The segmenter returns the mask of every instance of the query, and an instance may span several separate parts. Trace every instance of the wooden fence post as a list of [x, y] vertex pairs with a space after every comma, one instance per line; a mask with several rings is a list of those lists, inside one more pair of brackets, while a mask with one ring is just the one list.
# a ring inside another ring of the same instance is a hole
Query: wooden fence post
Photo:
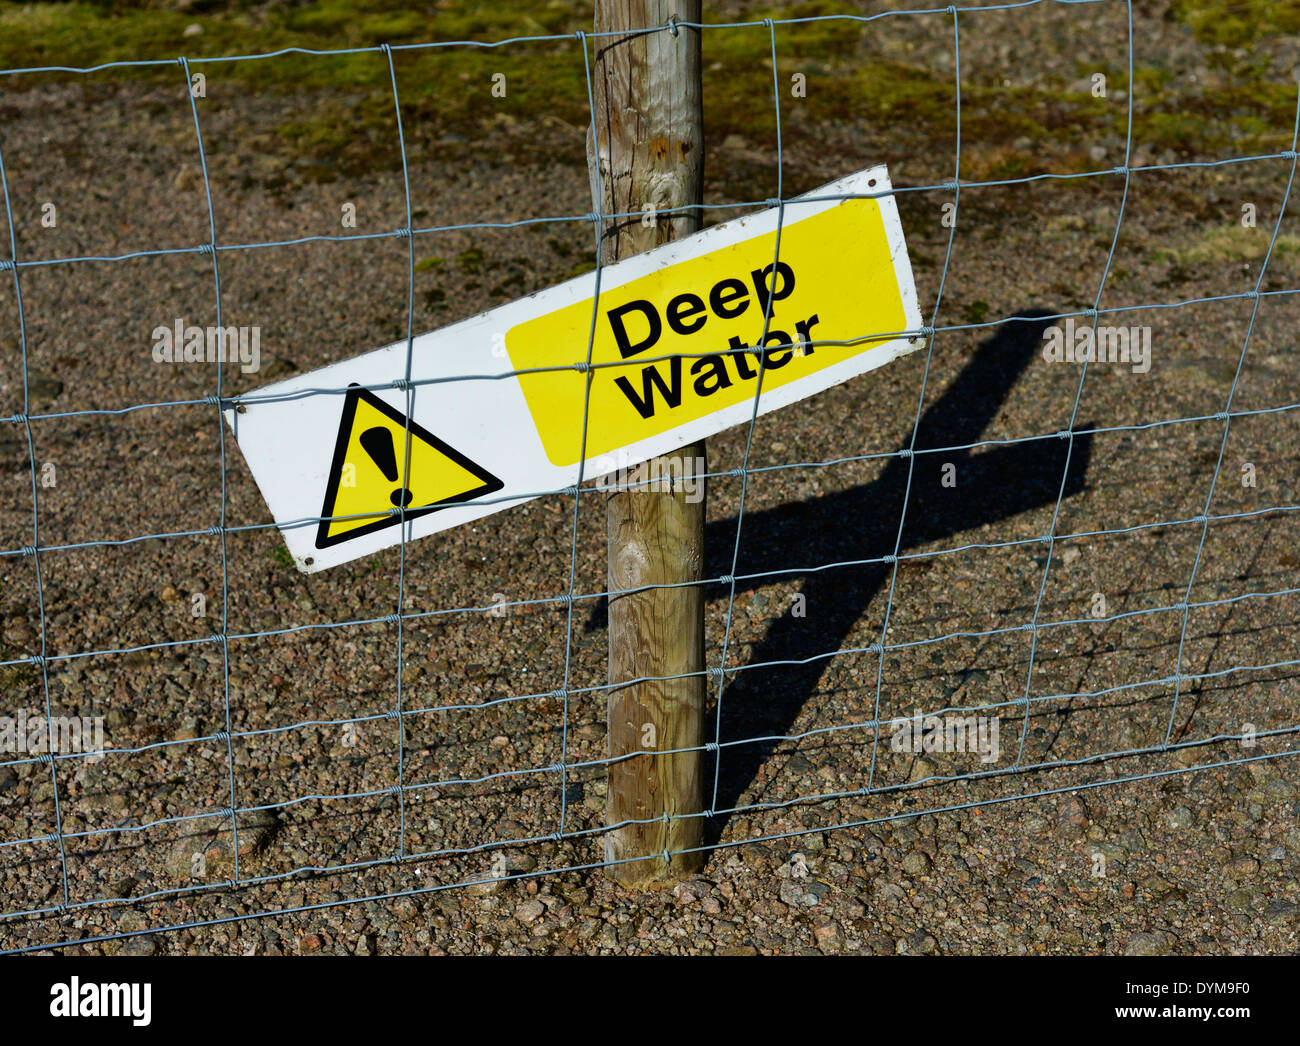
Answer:
[[[655, 756], [652, 752], [699, 748], [705, 735], [704, 586], [653, 589], [610, 599], [609, 612], [608, 752], [612, 760], [608, 775], [607, 824], [647, 820], [606, 833], [606, 860], [644, 859], [609, 866], [610, 877], [626, 886], [644, 890], [670, 885], [702, 868], [703, 852], [680, 853], [702, 845], [704, 822], [702, 752]], [[602, 214], [655, 211], [654, 215], [607, 219], [602, 230], [602, 260], [615, 261], [696, 231], [700, 225], [703, 161], [700, 31], [694, 27], [638, 32], [670, 22], [700, 22], [702, 0], [595, 0], [595, 31], [624, 33], [594, 38], [594, 113], [588, 143], [593, 198]], [[702, 441], [631, 470], [630, 484], [654, 477], [674, 477], [673, 489], [637, 487], [607, 495], [608, 579], [610, 590], [701, 581], [704, 567], [705, 446]], [[632, 678], [678, 676], [696, 672], [687, 678], [616, 685]], [[661, 213], [677, 206], [692, 209], [677, 213]]]

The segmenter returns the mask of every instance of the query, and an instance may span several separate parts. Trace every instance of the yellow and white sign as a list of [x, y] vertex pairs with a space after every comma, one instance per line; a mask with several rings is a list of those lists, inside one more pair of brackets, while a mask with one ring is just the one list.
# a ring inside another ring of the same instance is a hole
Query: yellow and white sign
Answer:
[[455, 526], [579, 481], [604, 475], [749, 420], [755, 407], [764, 414], [872, 369], [914, 348], [921, 322], [912, 274], [886, 169], [876, 166], [769, 210], [714, 227], [602, 269], [597, 298], [595, 272], [413, 340], [410, 389], [377, 388], [405, 377], [406, 341], [247, 394], [226, 417], [300, 569], [311, 573], [401, 541], [397, 507], [405, 508], [407, 541]]

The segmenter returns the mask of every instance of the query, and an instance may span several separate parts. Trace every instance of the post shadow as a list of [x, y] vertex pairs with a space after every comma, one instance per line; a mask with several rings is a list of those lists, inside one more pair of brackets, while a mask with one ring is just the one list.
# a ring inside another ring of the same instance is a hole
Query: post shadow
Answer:
[[[752, 651], [750, 662], [805, 661], [729, 674], [723, 690], [719, 741], [788, 734], [833, 659], [817, 656], [839, 650], [883, 586], [887, 591], [893, 566], [875, 562], [779, 576], [792, 583], [801, 579], [808, 613], [796, 619], [785, 607]], [[916, 455], [899, 553], [1056, 502], [1066, 461], [1067, 439], [1045, 439], [985, 449]], [[877, 479], [842, 492], [743, 515], [736, 576], [893, 554], [909, 468], [907, 458], [891, 457]], [[1031, 310], [1001, 326], [977, 348], [969, 363], [919, 420], [916, 450], [972, 443], [980, 439], [1021, 374], [1040, 353], [1048, 312]], [[780, 741], [756, 741], [722, 749], [716, 811], [734, 808]], [[730, 573], [736, 518], [709, 524], [707, 577]], [[1091, 435], [1075, 435], [1063, 498], [1082, 491], [1091, 451]], [[956, 465], [957, 487], [944, 489], [940, 482], [943, 463]], [[774, 583], [772, 576], [736, 581], [736, 593]], [[717, 841], [729, 815], [719, 814], [706, 832], [706, 843]], [[605, 627], [603, 600], [586, 623], [589, 631]], [[714, 760], [705, 754], [706, 802], [713, 792]], [[730, 586], [713, 584], [707, 598], [726, 600]]]

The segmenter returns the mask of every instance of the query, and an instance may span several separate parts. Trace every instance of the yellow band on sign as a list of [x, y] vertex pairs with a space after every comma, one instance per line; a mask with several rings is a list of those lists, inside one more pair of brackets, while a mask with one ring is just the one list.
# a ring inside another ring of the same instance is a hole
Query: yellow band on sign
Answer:
[[[863, 354], [906, 329], [904, 308], [879, 204], [873, 199], [850, 199], [782, 228], [778, 261], [774, 231], [657, 270], [600, 294], [591, 359], [593, 363], [585, 456], [589, 458], [622, 448], [754, 397], [761, 362], [765, 392]], [[548, 459], [556, 466], [571, 466], [583, 458], [582, 427], [586, 375], [573, 369], [520, 375], [518, 380]], [[568, 366], [585, 361], [593, 316], [589, 298], [511, 327], [504, 342], [515, 369]], [[770, 323], [763, 338], [764, 316], [770, 300]]]

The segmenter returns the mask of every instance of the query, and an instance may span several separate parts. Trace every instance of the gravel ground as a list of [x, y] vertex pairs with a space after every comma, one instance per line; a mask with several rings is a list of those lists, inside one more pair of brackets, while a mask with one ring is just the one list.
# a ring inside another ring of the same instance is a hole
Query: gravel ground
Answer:
[[[916, 457], [903, 549], [940, 554], [901, 562], [894, 582], [889, 642], [879, 699], [882, 718], [947, 708], [983, 708], [1000, 721], [1001, 757], [875, 750], [874, 794], [792, 802], [864, 787], [872, 758], [877, 685], [879, 640], [893, 572], [878, 564], [808, 569], [891, 553], [908, 478], [906, 461], [869, 457], [907, 447], [927, 361], [924, 351], [757, 422], [751, 465], [832, 462], [750, 477], [737, 573], [793, 571], [737, 586], [722, 738], [792, 737], [725, 748], [715, 809], [747, 808], [709, 826], [717, 844], [700, 876], [661, 894], [627, 896], [595, 870], [538, 874], [598, 862], [605, 798], [600, 767], [540, 772], [560, 761], [564, 707], [555, 696], [571, 640], [571, 691], [603, 684], [606, 642], [599, 602], [543, 603], [568, 590], [571, 498], [546, 498], [411, 546], [407, 566], [403, 691], [402, 800], [397, 800], [396, 625], [311, 627], [382, 618], [396, 611], [396, 549], [307, 579], [286, 565], [265, 508], [232, 440], [225, 443], [225, 540], [228, 612], [229, 641], [229, 731], [266, 731], [227, 742], [221, 629], [223, 585], [221, 434], [214, 407], [186, 402], [216, 392], [213, 367], [155, 365], [149, 335], [157, 324], [213, 322], [211, 259], [180, 254], [22, 270], [32, 415], [33, 459], [20, 427], [0, 426], [1, 661], [40, 651], [41, 627], [32, 545], [32, 460], [39, 483], [40, 564], [50, 703], [55, 716], [103, 716], [108, 747], [144, 751], [57, 763], [60, 812], [65, 843], [72, 904], [194, 887], [194, 891], [0, 922], [0, 948], [26, 947], [208, 920], [240, 920], [69, 948], [84, 953], [1279, 953], [1295, 951], [1300, 924], [1300, 790], [1294, 757], [1220, 765], [1294, 750], [1295, 735], [1208, 741], [1297, 726], [1295, 667], [1210, 674], [1297, 658], [1297, 517], [1282, 510], [1208, 524], [1191, 602], [1280, 593], [1189, 610], [1181, 659], [1187, 683], [1132, 684], [1173, 674], [1184, 624], [1181, 603], [1202, 537], [1201, 514], [1224, 437], [1223, 411], [1253, 309], [1248, 299], [1129, 311], [1122, 323], [1151, 326], [1151, 370], [1090, 366], [1074, 424], [1084, 430], [1196, 417], [1182, 424], [1076, 435], [1068, 472], [1062, 438]], [[966, 189], [936, 325], [991, 324], [936, 336], [917, 449], [1056, 433], [1069, 427], [1079, 369], [1040, 359], [1042, 321], [991, 326], [1006, 316], [1087, 308], [1096, 297], [1125, 190], [1121, 175]], [[96, 74], [85, 86], [56, 77], [6, 96], [3, 147], [20, 260], [116, 254], [207, 240], [203, 187], [184, 99]], [[1156, 305], [1253, 289], [1293, 165], [1274, 161], [1133, 174], [1102, 305]], [[225, 374], [227, 394], [331, 362], [405, 335], [406, 243], [386, 239], [221, 253], [225, 322], [262, 325], [262, 372]], [[273, 126], [278, 97], [214, 94], [202, 110], [220, 242], [266, 242], [337, 231], [341, 203], [356, 202], [360, 233], [405, 223], [400, 171], [326, 182], [298, 181], [280, 159], [240, 146]], [[491, 142], [410, 169], [418, 226], [587, 212], [582, 128], [546, 119], [504, 122]], [[577, 222], [418, 236], [417, 329], [429, 329], [558, 282], [592, 255], [590, 226]], [[925, 152], [818, 113], [816, 95], [788, 104], [784, 191], [792, 195], [883, 160], [900, 188], [951, 179], [952, 153]], [[1232, 421], [1210, 512], [1247, 513], [1297, 504], [1300, 417], [1278, 410]], [[1262, 411], [1295, 403], [1300, 297], [1263, 298], [1232, 408]], [[941, 210], [951, 191], [898, 195], [925, 317], [932, 314], [949, 240]], [[59, 847], [47, 841], [0, 847], [0, 891], [10, 912], [62, 903]], [[0, 766], [0, 825], [8, 841], [54, 832], [54, 789], [47, 764]], [[736, 203], [738, 183], [776, 184], [772, 141], [733, 135], [709, 144], [707, 202]], [[230, 807], [234, 806], [275, 808], [239, 816], [241, 880], [506, 841], [507, 878], [439, 891], [493, 873], [488, 851], [299, 874], [235, 888], [229, 820], [173, 821]], [[962, 51], [974, 74], [1019, 48], [1062, 53], [1061, 15], [1033, 10]], [[579, 501], [576, 592], [605, 588], [603, 496], [587, 491]], [[605, 756], [603, 692], [570, 695], [566, 759], [578, 764]], [[14, 293], [0, 289], [0, 417], [24, 409]], [[710, 486], [710, 577], [729, 572], [740, 488], [730, 477]], [[1032, 621], [1047, 563], [1044, 544], [978, 548], [1045, 534], [1062, 490], [1053, 552], [1039, 620], [1077, 622], [1040, 632], [1025, 716], [1030, 633], [964, 636]], [[44, 715], [41, 674], [17, 663], [0, 668], [7, 715]], [[1140, 42], [1208, 77], [1205, 55], [1162, 21], [1140, 22]], [[1270, 260], [1263, 290], [1300, 288], [1295, 239]], [[727, 589], [713, 585], [708, 606], [708, 656], [716, 664], [726, 623]], [[742, 465], [744, 428], [708, 441], [713, 471]], [[900, 49], [951, 46], [893, 18], [880, 31]], [[1123, 51], [1123, 24], [1110, 17], [1080, 46]], [[1123, 137], [1084, 144], [1092, 167], [1123, 162]], [[1161, 745], [1172, 718], [1174, 742], [1207, 742], [1152, 755], [1094, 757]], [[1290, 69], [1297, 55], [1279, 44], [1264, 76]], [[40, 226], [43, 201], [58, 201], [58, 227]], [[1256, 204], [1258, 229], [1239, 229], [1242, 204]], [[511, 162], [526, 149], [552, 156], [547, 166]], [[416, 896], [343, 905], [352, 898], [419, 890]], [[1300, 238], [1293, 197], [1281, 235]], [[1111, 621], [1086, 621], [1100, 593]], [[1134, 163], [1180, 159], [1138, 148]], [[563, 798], [569, 839], [555, 842]]]

